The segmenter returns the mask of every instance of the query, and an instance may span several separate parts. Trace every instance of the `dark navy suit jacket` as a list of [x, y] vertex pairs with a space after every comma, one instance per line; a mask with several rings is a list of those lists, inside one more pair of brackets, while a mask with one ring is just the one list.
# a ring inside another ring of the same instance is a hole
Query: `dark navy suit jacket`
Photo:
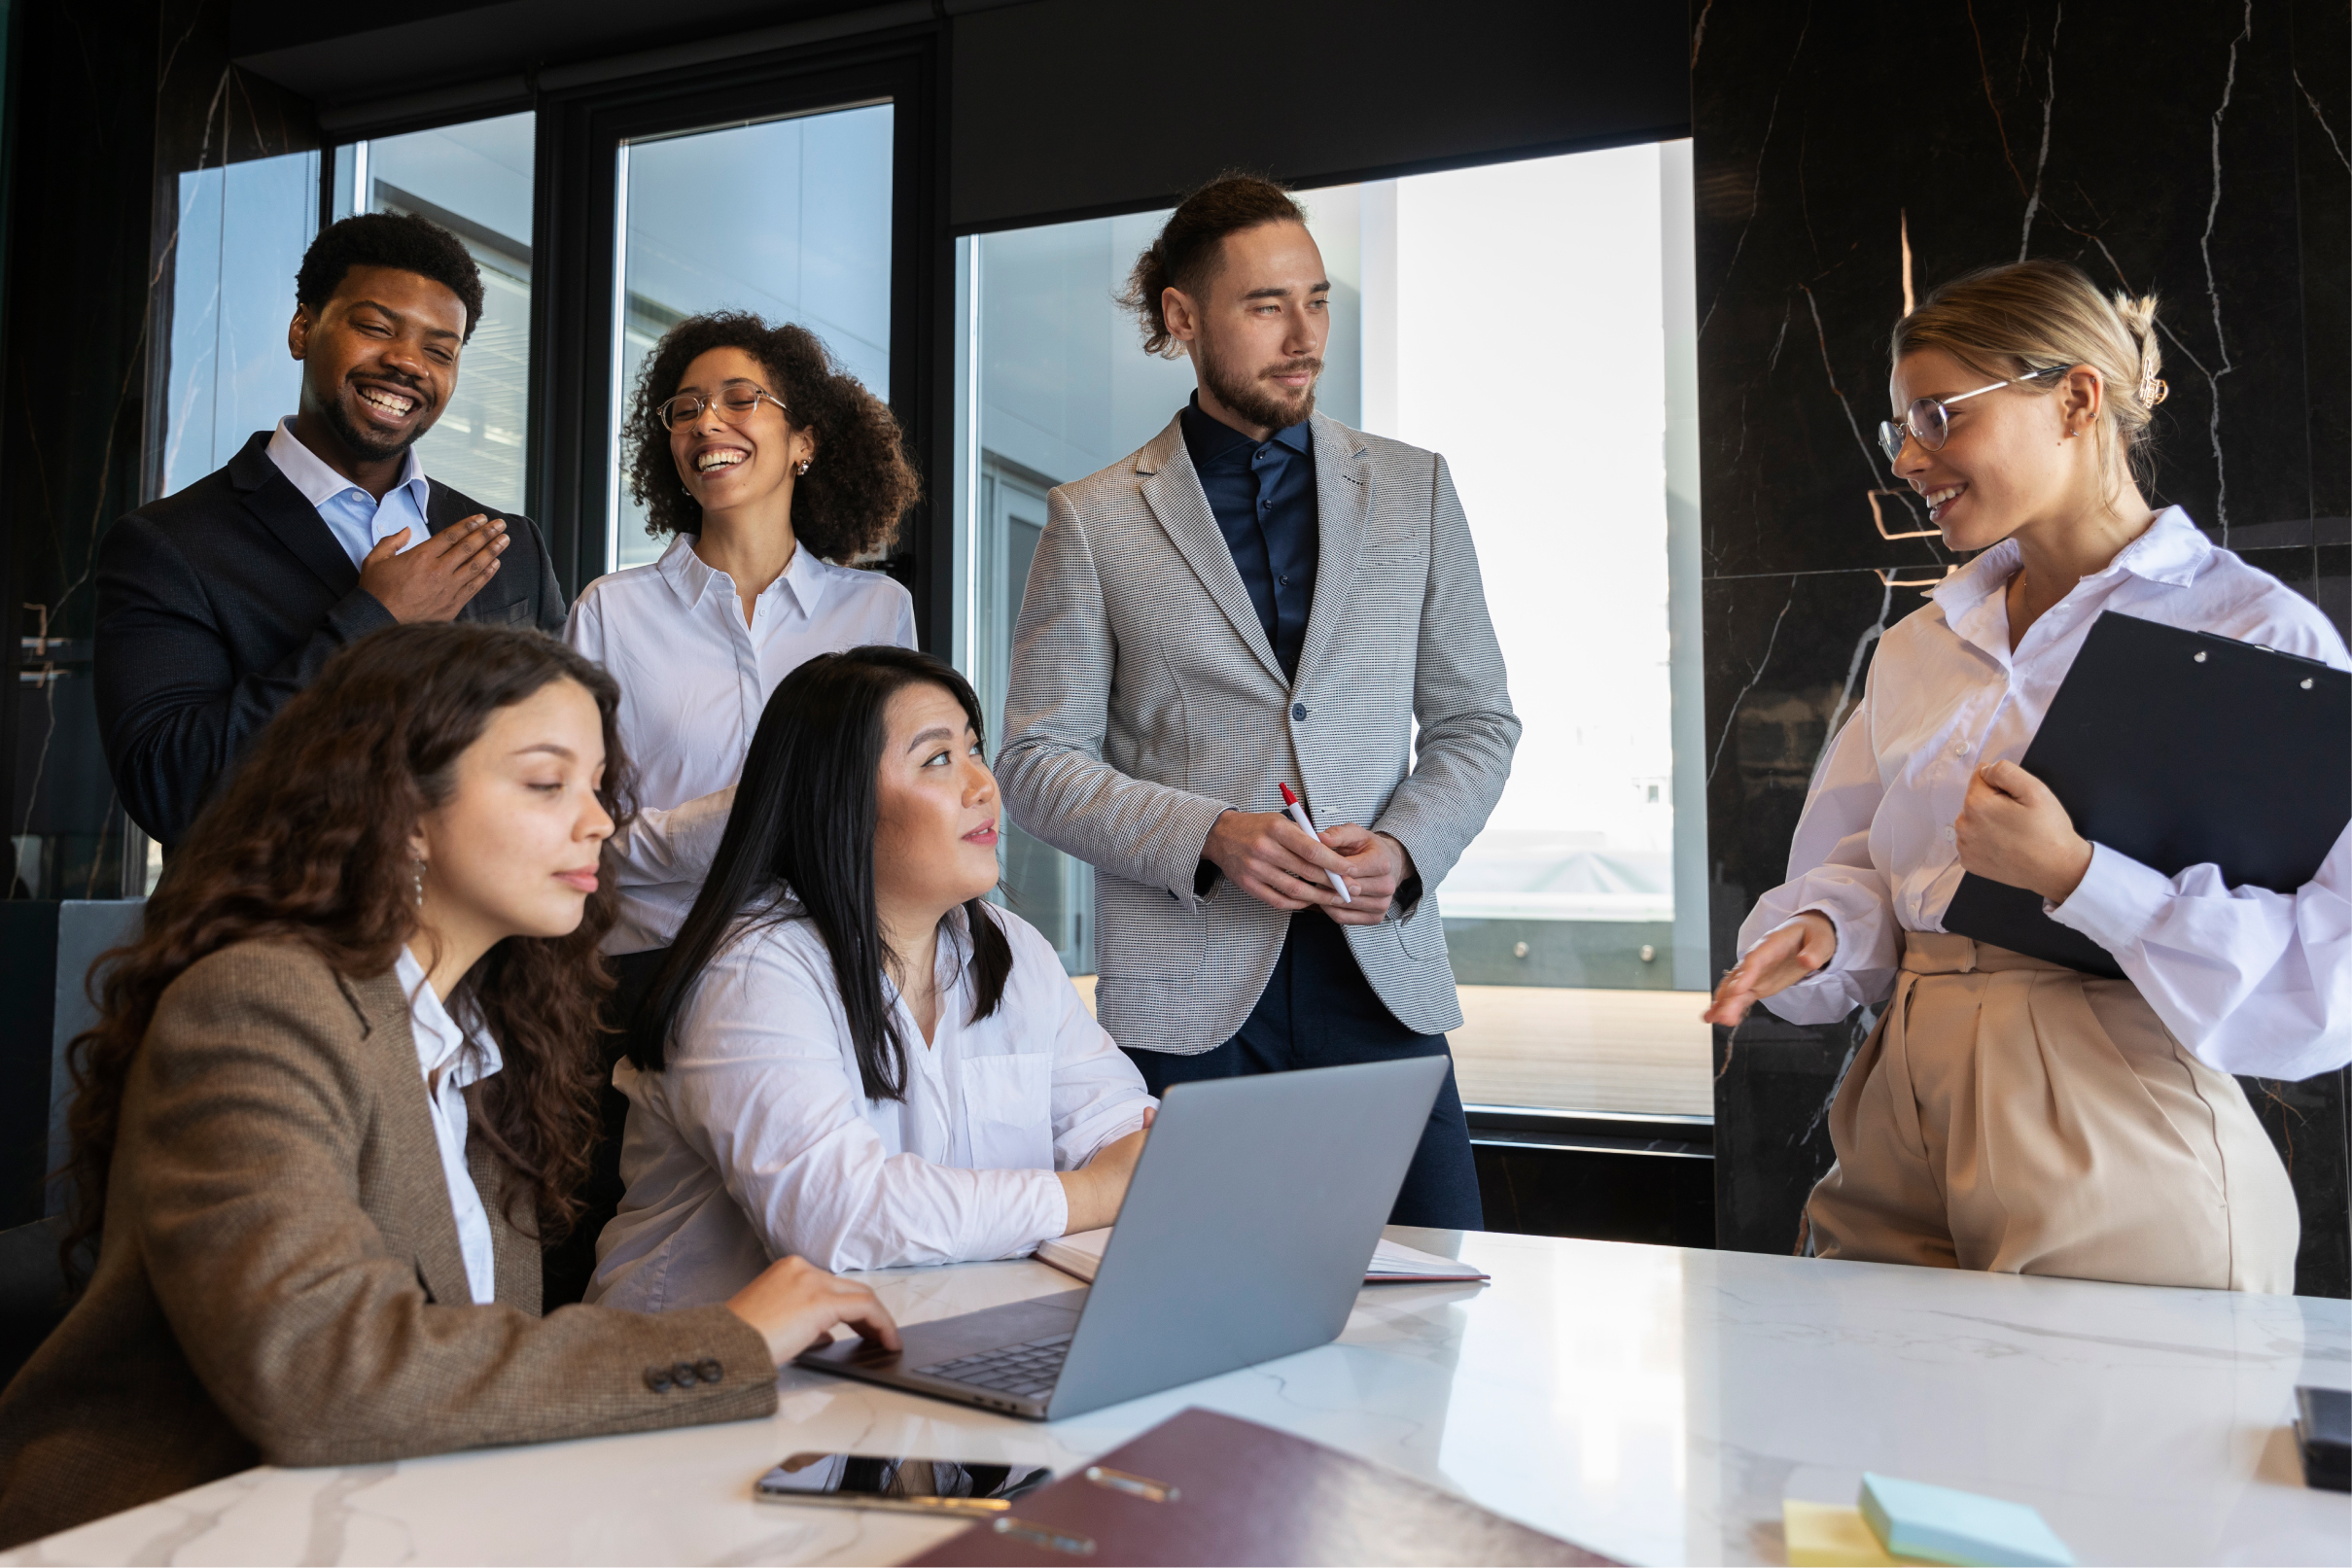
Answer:
[[[395, 621], [381, 603], [358, 587], [359, 570], [317, 511], [265, 453], [270, 432], [258, 432], [225, 468], [119, 520], [103, 539], [96, 574], [95, 699], [103, 742], [116, 787], [132, 819], [168, 848], [183, 838], [204, 803], [275, 713], [346, 644]], [[497, 573], [457, 617], [561, 633], [567, 610], [544, 538], [530, 518], [485, 506], [437, 481], [431, 481], [426, 522], [434, 534], [479, 512], [506, 519], [509, 540]]]

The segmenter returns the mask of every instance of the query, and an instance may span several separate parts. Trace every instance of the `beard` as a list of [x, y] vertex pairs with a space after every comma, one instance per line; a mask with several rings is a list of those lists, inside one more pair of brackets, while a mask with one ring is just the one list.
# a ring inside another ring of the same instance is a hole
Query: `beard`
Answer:
[[[432, 418], [421, 420], [412, 434], [405, 436], [392, 436], [360, 424], [353, 419], [339, 398], [325, 401], [322, 412], [329, 426], [349, 450], [368, 460], [385, 460], [401, 456], [431, 428]], [[426, 396], [421, 388], [403, 384], [404, 390], [423, 402]], [[379, 375], [373, 378], [388, 381], [392, 378]]]
[[1248, 424], [1279, 431], [1301, 423], [1313, 415], [1316, 400], [1316, 381], [1295, 395], [1272, 382], [1272, 375], [1305, 370], [1319, 375], [1323, 361], [1313, 357], [1296, 358], [1256, 371], [1245, 370], [1218, 358], [1204, 337], [1199, 343], [1199, 377], [1220, 403]]

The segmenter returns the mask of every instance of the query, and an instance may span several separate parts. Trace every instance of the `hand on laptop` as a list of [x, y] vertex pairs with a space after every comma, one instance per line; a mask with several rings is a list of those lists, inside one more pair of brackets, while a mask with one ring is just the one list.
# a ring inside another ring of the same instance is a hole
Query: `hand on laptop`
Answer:
[[1115, 1220], [1157, 1108], [1145, 1108], [1143, 1127], [1105, 1146], [1081, 1169], [1056, 1173], [1063, 1185], [1068, 1206], [1067, 1235], [1110, 1226]]
[[864, 1338], [895, 1351], [901, 1344], [895, 1323], [869, 1288], [825, 1272], [796, 1256], [779, 1260], [726, 1303], [728, 1308], [761, 1334], [776, 1365], [781, 1367], [802, 1351], [827, 1342], [834, 1324], [846, 1324]]

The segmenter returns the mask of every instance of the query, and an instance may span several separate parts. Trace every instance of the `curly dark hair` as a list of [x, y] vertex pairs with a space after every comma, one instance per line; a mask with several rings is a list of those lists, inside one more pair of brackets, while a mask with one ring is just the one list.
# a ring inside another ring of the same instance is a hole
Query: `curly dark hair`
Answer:
[[316, 311], [322, 309], [354, 266], [383, 266], [411, 272], [447, 287], [463, 303], [466, 314], [465, 342], [470, 340], [484, 309], [484, 291], [476, 264], [457, 236], [442, 226], [419, 216], [369, 212], [340, 220], [320, 232], [305, 253], [296, 278], [298, 303]]
[[[340, 652], [273, 718], [228, 784], [202, 812], [145, 909], [141, 936], [97, 962], [99, 1021], [69, 1046], [76, 1092], [69, 1115], [74, 1211], [65, 1252], [68, 1270], [101, 1227], [126, 1081], [164, 991], [198, 959], [235, 944], [262, 939], [300, 943], [340, 974], [360, 980], [389, 973], [411, 931], [411, 836], [422, 814], [448, 798], [456, 760], [480, 735], [493, 714], [564, 679], [584, 686], [600, 708], [607, 767], [599, 796], [619, 830], [629, 821], [632, 776], [616, 726], [618, 686], [602, 668], [540, 631], [456, 622], [404, 624], [369, 634]], [[600, 1005], [614, 985], [597, 953], [617, 913], [613, 841], [608, 839], [598, 885], [576, 930], [554, 938], [509, 937], [492, 947], [449, 997], [455, 1014], [469, 1001], [499, 1043], [505, 1067], [482, 1082], [478, 1129], [524, 1180], [544, 1240], [558, 1239], [582, 1211], [578, 1197], [599, 1132]]]
[[1171, 215], [1158, 236], [1139, 257], [1119, 303], [1140, 318], [1145, 352], [1172, 359], [1183, 352], [1169, 331], [1163, 311], [1163, 292], [1171, 287], [1195, 296], [1214, 277], [1224, 237], [1276, 222], [1306, 224], [1306, 214], [1285, 187], [1264, 177], [1240, 171], [1226, 171], [1185, 196]]
[[772, 327], [755, 313], [722, 312], [687, 318], [664, 335], [639, 376], [621, 436], [630, 456], [630, 492], [648, 511], [648, 534], [700, 533], [700, 508], [682, 484], [670, 449], [670, 436], [655, 412], [676, 391], [695, 358], [718, 348], [736, 348], [757, 360], [773, 383], [769, 390], [787, 406], [787, 421], [816, 436], [818, 456], [793, 487], [790, 519], [795, 538], [820, 557], [846, 565], [887, 554], [904, 513], [921, 499], [921, 482], [904, 452], [900, 429], [887, 404], [842, 369], [822, 341], [804, 327], [789, 323]]

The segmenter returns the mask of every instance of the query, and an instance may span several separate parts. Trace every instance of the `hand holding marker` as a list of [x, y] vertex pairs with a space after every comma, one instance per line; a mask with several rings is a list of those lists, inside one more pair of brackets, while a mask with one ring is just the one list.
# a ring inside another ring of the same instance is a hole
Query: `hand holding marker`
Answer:
[[[1301, 828], [1319, 843], [1319, 833], [1311, 819], [1304, 804], [1286, 784], [1278, 784], [1287, 814]], [[1326, 871], [1327, 878], [1345, 904], [1352, 904], [1352, 899], [1343, 877], [1338, 872]]]

